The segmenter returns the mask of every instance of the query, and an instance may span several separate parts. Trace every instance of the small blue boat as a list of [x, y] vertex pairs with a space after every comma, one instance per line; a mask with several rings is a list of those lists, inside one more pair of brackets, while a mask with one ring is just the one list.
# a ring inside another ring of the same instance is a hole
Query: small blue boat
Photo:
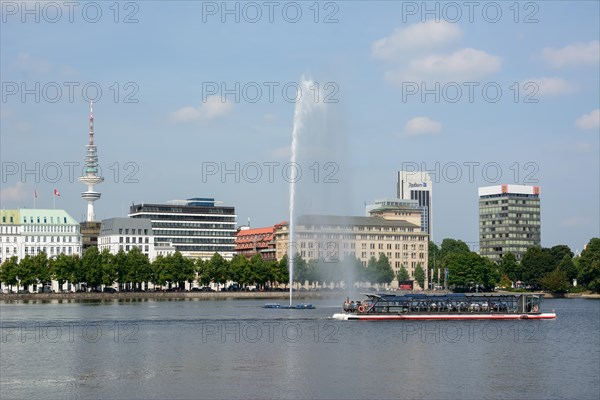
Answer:
[[315, 309], [315, 307], [311, 304], [307, 304], [303, 303], [290, 306], [288, 305], [281, 305], [278, 303], [267, 303], [262, 307], [264, 308], [279, 309], [295, 309], [299, 310], [308, 309]]

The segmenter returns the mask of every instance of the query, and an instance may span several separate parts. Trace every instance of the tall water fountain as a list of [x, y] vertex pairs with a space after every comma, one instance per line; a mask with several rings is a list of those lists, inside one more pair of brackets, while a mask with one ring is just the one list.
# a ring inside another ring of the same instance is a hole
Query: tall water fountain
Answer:
[[298, 248], [296, 240], [296, 228], [298, 212], [315, 214], [332, 213], [334, 209], [340, 212], [340, 204], [349, 197], [340, 187], [339, 182], [341, 173], [339, 170], [345, 156], [345, 139], [340, 135], [341, 131], [332, 111], [331, 93], [326, 86], [303, 76], [300, 83], [294, 110], [289, 178], [289, 230], [288, 253], [289, 277], [289, 307], [293, 304], [294, 259]]

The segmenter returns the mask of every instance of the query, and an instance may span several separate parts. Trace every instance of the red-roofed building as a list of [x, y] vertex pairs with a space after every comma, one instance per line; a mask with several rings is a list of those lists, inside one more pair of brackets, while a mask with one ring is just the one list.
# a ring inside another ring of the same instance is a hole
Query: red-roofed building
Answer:
[[276, 261], [276, 245], [274, 235], [275, 230], [286, 224], [286, 222], [282, 222], [273, 226], [269, 227], [246, 229], [239, 229], [236, 235], [235, 244], [235, 250], [236, 254], [244, 255], [245, 257], [250, 258], [256, 254], [261, 254], [263, 260], [269, 260]]

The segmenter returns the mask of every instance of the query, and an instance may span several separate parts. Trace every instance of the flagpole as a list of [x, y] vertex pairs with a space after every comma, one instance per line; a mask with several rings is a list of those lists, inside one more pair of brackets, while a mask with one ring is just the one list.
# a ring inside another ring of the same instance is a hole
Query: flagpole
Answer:
[[55, 205], [56, 195], [55, 193], [53, 196], [53, 209], [55, 209]]
[[33, 208], [36, 209], [36, 204], [37, 192], [34, 190]]

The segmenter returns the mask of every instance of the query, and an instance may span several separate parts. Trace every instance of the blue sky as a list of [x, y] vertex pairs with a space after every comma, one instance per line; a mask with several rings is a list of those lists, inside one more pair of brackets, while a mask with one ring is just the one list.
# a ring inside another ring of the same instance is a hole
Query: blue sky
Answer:
[[[156, 202], [193, 197], [213, 197], [236, 208], [239, 224], [251, 217], [253, 226], [266, 226], [288, 218], [288, 183], [281, 174], [289, 159], [294, 110], [294, 84], [309, 75], [331, 102], [317, 99], [327, 110], [329, 125], [308, 129], [302, 147], [328, 150], [310, 157], [300, 167], [321, 200], [322, 211], [363, 215], [365, 202], [396, 195], [396, 172], [406, 164], [434, 171], [434, 241], [453, 236], [475, 245], [478, 240], [477, 187], [505, 183], [531, 183], [542, 187], [542, 245], [564, 244], [580, 250], [591, 237], [599, 236], [599, 182], [600, 14], [598, 2], [475, 2], [472, 11], [462, 3], [428, 2], [429, 14], [420, 2], [274, 2], [272, 12], [264, 2], [227, 2], [232, 13], [226, 14], [222, 2], [177, 2], [143, 1], [118, 3], [110, 2], [83, 3], [2, 2], [0, 66], [2, 77], [1, 130], [2, 208], [33, 207], [33, 190], [38, 192], [37, 207], [51, 207], [54, 187], [62, 193], [56, 204], [82, 220], [86, 204], [79, 196], [85, 187], [69, 176], [69, 165], [77, 162], [76, 177], [83, 163], [88, 126], [88, 99], [98, 87], [103, 93], [94, 106], [96, 139], [105, 182], [97, 187], [103, 196], [96, 204], [97, 219], [125, 215], [131, 202]], [[221, 167], [233, 169], [240, 163], [239, 183], [234, 174], [221, 176]], [[263, 175], [255, 179], [257, 164]]]

